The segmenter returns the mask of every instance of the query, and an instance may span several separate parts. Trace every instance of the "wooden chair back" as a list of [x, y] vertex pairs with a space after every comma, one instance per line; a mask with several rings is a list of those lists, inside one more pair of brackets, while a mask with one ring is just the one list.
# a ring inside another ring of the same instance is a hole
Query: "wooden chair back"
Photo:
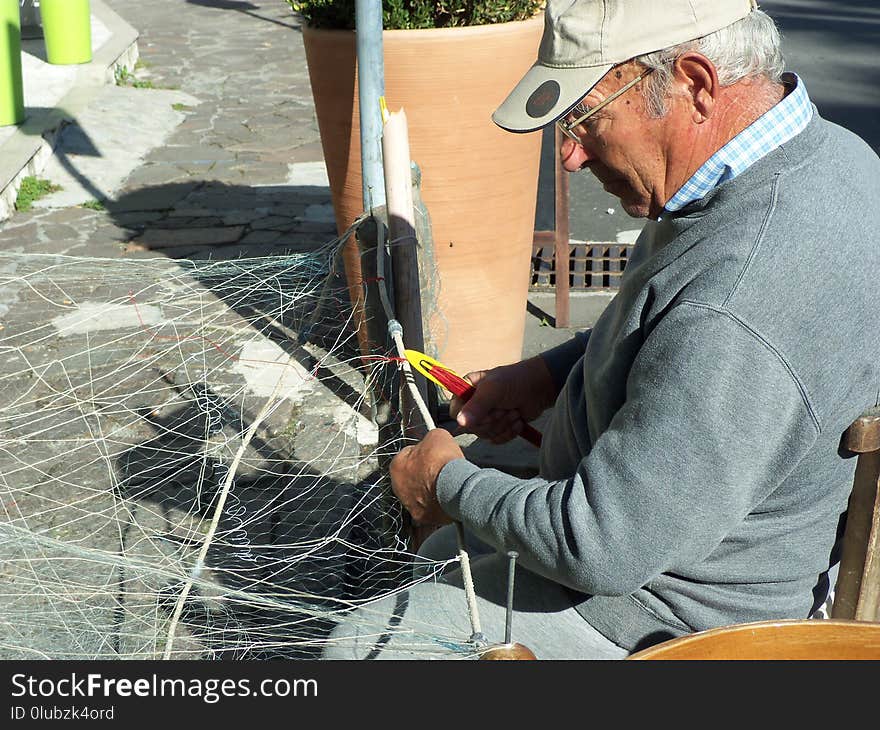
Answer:
[[842, 543], [841, 560], [835, 590], [831, 618], [880, 622], [880, 407], [874, 407], [866, 412], [847, 429], [842, 440], [842, 447], [859, 455], [848, 509], [846, 525]]
[[858, 456], [841, 549], [841, 559], [835, 588], [831, 619], [770, 621], [733, 625], [696, 633], [670, 640], [631, 655], [632, 659], [880, 659], [880, 406], [868, 410], [847, 429], [841, 440], [842, 448]]
[[688, 635], [667, 641], [631, 655], [632, 660], [880, 660], [880, 623], [838, 620], [805, 619], [799, 620], [769, 621], [732, 625]]

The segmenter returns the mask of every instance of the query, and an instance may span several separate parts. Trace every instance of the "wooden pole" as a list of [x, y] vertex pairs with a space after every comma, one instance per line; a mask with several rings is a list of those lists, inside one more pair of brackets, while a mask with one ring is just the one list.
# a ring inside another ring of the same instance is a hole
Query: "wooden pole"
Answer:
[[566, 328], [570, 327], [570, 295], [569, 272], [570, 240], [569, 205], [569, 182], [568, 175], [561, 163], [560, 149], [562, 141], [562, 131], [555, 125], [554, 149], [555, 189], [555, 233], [554, 237], [555, 259], [555, 328]]

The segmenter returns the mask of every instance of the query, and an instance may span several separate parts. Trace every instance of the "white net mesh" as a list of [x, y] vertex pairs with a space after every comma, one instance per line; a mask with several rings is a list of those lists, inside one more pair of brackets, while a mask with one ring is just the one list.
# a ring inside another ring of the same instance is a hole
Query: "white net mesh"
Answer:
[[[50, 255], [0, 254], [0, 656], [4, 658], [225, 658], [318, 657], [334, 624], [369, 600], [401, 590], [414, 579], [403, 517], [380, 466], [382, 454], [401, 445], [378, 443], [368, 379], [379, 392], [394, 366], [380, 357], [367, 365], [360, 358], [345, 278], [337, 269], [337, 242], [313, 254], [221, 262], [76, 258]], [[446, 628], [422, 626], [409, 643], [436, 654]], [[421, 579], [430, 580], [443, 566], [431, 564]], [[450, 645], [460, 646], [464, 636], [454, 635]]]

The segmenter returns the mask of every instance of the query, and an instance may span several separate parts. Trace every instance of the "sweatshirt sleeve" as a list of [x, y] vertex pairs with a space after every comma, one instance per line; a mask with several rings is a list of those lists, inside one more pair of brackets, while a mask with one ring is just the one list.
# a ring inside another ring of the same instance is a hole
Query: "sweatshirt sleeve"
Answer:
[[591, 331], [588, 329], [577, 333], [569, 340], [540, 354], [553, 378], [557, 393], [561, 390], [570, 372], [578, 360], [584, 355]]
[[626, 400], [570, 478], [558, 481], [523, 480], [461, 460], [448, 463], [438, 475], [437, 496], [445, 511], [495, 548], [518, 550], [525, 568], [591, 595], [627, 595], [664, 572], [702, 560], [782, 481], [815, 441], [819, 427], [802, 387], [781, 356], [757, 334], [727, 312], [700, 304], [684, 303], [672, 308], [645, 340], [626, 378]]

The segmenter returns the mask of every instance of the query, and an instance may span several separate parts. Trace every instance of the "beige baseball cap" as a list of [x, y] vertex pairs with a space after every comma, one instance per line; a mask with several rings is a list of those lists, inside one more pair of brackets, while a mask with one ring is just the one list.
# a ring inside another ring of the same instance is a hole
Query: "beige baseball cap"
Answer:
[[756, 0], [546, 0], [545, 25], [537, 61], [493, 114], [493, 121], [504, 129], [515, 132], [531, 132], [555, 121], [570, 111], [611, 68], [636, 56], [656, 51], [707, 35], [740, 20], [758, 6]]

